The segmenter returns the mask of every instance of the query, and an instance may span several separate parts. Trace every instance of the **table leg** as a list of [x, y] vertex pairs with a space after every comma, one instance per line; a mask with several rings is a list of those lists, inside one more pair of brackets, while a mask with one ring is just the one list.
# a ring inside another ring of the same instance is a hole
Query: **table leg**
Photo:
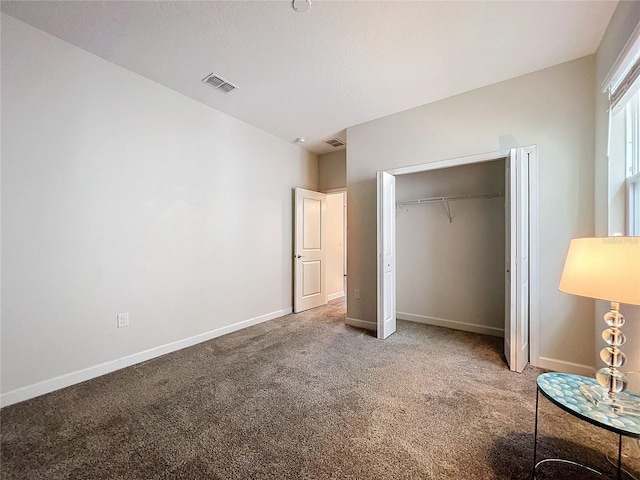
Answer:
[[532, 480], [535, 480], [536, 461], [537, 451], [537, 444], [538, 422], [538, 411], [539, 395], [539, 391], [540, 390], [536, 389], [536, 412], [535, 417], [534, 440], [534, 450], [533, 457], [532, 476]]
[[622, 435], [619, 435], [619, 440], [618, 457], [617, 476], [617, 480], [621, 480], [622, 478]]

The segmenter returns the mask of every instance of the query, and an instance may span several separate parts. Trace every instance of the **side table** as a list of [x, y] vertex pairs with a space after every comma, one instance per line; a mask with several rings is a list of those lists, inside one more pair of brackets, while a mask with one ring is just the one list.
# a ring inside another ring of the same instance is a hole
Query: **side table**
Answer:
[[[584, 385], [597, 385], [597, 381], [592, 378], [569, 374], [552, 372], [539, 375], [537, 379], [536, 408], [534, 443], [534, 450], [532, 479], [535, 479], [536, 469], [543, 463], [554, 461], [576, 465], [599, 475], [604, 474], [592, 468], [572, 461], [560, 459], [545, 459], [536, 463], [537, 451], [538, 417], [538, 401], [541, 394], [555, 405], [573, 416], [599, 427], [615, 433], [619, 436], [618, 449], [617, 480], [622, 480], [622, 437], [640, 438], [640, 417], [632, 415], [618, 415], [604, 407], [600, 408], [594, 406], [580, 391], [580, 387]], [[640, 403], [640, 395], [632, 395], [636, 397]]]

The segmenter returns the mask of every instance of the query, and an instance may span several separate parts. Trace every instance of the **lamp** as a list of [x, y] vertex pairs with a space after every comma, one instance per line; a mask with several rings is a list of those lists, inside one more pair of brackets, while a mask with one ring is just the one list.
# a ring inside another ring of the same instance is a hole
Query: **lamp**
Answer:
[[640, 305], [640, 237], [607, 237], [605, 238], [579, 238], [571, 241], [559, 287], [561, 291], [571, 294], [610, 301], [611, 309], [604, 317], [607, 327], [602, 333], [602, 337], [608, 345], [600, 351], [600, 357], [608, 366], [597, 371], [596, 378], [601, 387], [581, 388], [582, 393], [595, 405], [606, 405], [616, 413], [633, 413], [640, 414], [640, 405], [623, 391], [627, 388], [627, 377], [617, 369], [625, 364], [626, 357], [619, 347], [625, 343], [626, 339], [620, 329], [626, 321], [619, 311], [619, 303]]

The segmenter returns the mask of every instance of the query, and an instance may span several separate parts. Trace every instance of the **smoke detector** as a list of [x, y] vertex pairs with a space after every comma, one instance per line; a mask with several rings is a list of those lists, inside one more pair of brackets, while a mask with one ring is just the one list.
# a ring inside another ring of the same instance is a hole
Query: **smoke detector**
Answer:
[[238, 89], [238, 87], [230, 82], [226, 80], [217, 74], [211, 73], [201, 81], [225, 93], [229, 93], [234, 90]]

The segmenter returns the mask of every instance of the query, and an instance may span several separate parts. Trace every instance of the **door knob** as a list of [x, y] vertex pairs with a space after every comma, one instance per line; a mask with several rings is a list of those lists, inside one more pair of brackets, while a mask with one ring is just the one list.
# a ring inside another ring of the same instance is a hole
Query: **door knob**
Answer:
[[295, 258], [299, 258], [298, 259], [303, 257], [300, 255], [296, 255]]

